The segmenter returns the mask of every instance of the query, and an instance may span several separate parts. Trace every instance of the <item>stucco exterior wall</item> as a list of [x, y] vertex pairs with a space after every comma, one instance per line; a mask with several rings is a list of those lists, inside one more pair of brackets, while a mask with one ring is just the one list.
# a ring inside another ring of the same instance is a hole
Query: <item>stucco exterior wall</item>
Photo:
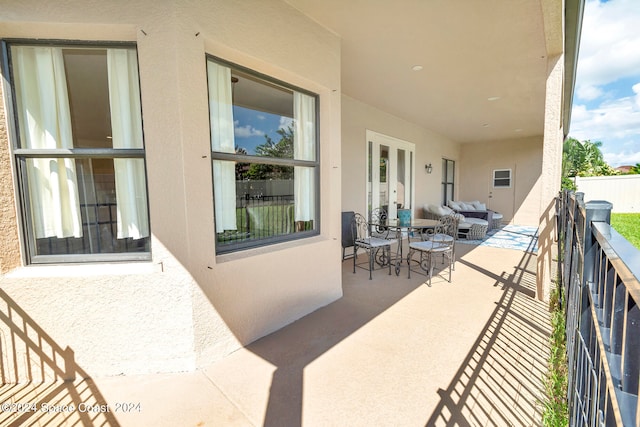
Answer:
[[526, 225], [537, 226], [540, 214], [540, 178], [542, 171], [542, 137], [532, 137], [510, 140], [490, 142], [479, 144], [464, 144], [461, 151], [460, 191], [459, 196], [461, 200], [478, 200], [491, 206], [492, 201], [489, 197], [492, 190], [491, 185], [493, 169], [498, 168], [511, 168], [513, 178], [510, 200], [510, 207], [495, 209], [504, 214], [504, 222], [511, 222], [518, 225]]
[[565, 58], [562, 53], [548, 56], [547, 65], [547, 73], [545, 107], [544, 138], [540, 204], [538, 257], [537, 262], [537, 297], [541, 300], [548, 300], [552, 284], [556, 279], [556, 270], [554, 261], [556, 248], [555, 239], [557, 234], [555, 213], [556, 207], [555, 199], [558, 195], [561, 185], [562, 153], [565, 130], [563, 126], [563, 89], [565, 85]]
[[[341, 296], [340, 234], [340, 46], [338, 38], [281, 1], [168, 1], [106, 2], [67, 1], [47, 2], [23, 0], [3, 2], [0, 20], [0, 38], [137, 41], [139, 62], [149, 196], [153, 259], [151, 263], [99, 266], [21, 267], [0, 277], [0, 287], [6, 291], [11, 304], [21, 307], [59, 346], [72, 348], [77, 363], [90, 375], [191, 370], [222, 357], [228, 353], [295, 320]], [[215, 253], [205, 54], [211, 54], [320, 94], [321, 235], [311, 238], [217, 257]], [[2, 239], [2, 254], [16, 252], [17, 240]], [[17, 221], [3, 213], [2, 226], [18, 229]], [[7, 161], [0, 156], [3, 177], [7, 176]], [[5, 132], [0, 127], [0, 142], [7, 148]]]
[[[422, 217], [422, 208], [426, 203], [440, 203], [442, 191], [442, 158], [458, 161], [460, 157], [460, 149], [458, 144], [434, 132], [382, 111], [347, 96], [342, 95], [342, 160], [343, 164], [342, 177], [342, 211], [366, 212], [366, 184], [367, 146], [366, 131], [369, 130], [415, 144], [415, 204], [414, 215]], [[425, 170], [425, 165], [431, 163], [434, 169], [430, 175]], [[460, 170], [460, 163], [456, 162], [456, 170]]]
[[12, 176], [12, 163], [8, 139], [7, 124], [3, 119], [5, 115], [4, 100], [1, 83], [0, 86], [0, 182], [4, 183], [0, 187], [0, 249], [0, 274], [5, 273], [19, 266], [21, 261], [20, 248], [18, 244], [18, 234], [16, 214], [15, 195], [13, 186], [9, 184], [13, 181]]

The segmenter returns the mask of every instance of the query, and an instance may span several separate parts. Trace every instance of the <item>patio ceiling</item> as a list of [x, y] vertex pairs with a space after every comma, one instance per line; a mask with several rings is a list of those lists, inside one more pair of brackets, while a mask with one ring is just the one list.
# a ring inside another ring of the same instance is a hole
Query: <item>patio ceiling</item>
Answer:
[[[341, 37], [342, 41], [342, 93], [462, 143], [518, 138], [543, 134], [545, 103], [545, 86], [548, 57], [562, 52], [562, 2], [551, 0], [400, 0], [396, 1], [370, 0], [286, 0], [289, 4]], [[422, 70], [414, 71], [413, 66], [421, 66]]]

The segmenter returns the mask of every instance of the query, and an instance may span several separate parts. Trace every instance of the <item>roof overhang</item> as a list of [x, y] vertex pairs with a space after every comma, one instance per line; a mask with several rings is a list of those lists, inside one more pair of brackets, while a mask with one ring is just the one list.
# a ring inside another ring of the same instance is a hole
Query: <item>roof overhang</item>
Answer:
[[564, 134], [565, 140], [568, 135], [570, 128], [571, 115], [579, 51], [580, 39], [584, 8], [584, 0], [566, 0], [565, 9], [565, 27], [564, 54], [565, 82], [564, 86], [563, 123]]
[[464, 0], [458, 1], [434, 0], [401, 0], [394, 2], [338, 0], [285, 0], [291, 5], [341, 38], [341, 82], [343, 94], [440, 134], [456, 142], [465, 143], [512, 139], [543, 135], [548, 61], [566, 50], [567, 72], [564, 99], [564, 119], [568, 130], [583, 0], [566, 0], [566, 9], [559, 0], [518, 1], [508, 0]]

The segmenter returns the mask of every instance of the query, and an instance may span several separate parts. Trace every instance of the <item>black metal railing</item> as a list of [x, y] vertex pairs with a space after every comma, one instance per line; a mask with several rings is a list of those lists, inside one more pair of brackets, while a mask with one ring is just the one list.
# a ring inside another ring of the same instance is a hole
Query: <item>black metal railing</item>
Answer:
[[217, 234], [218, 250], [226, 251], [230, 249], [247, 247], [260, 242], [275, 240], [298, 232], [312, 230], [314, 226], [313, 221], [295, 221], [294, 195], [245, 195], [236, 198], [236, 229], [223, 232]]
[[563, 296], [567, 314], [568, 398], [570, 426], [640, 426], [640, 415], [638, 411], [638, 390], [640, 371], [640, 292], [640, 252], [610, 226], [612, 204], [602, 201], [584, 202], [582, 193], [563, 192], [558, 199], [559, 246], [562, 258], [559, 264]]
[[149, 237], [138, 239], [127, 238], [117, 239], [117, 204], [113, 202], [98, 202], [94, 203], [80, 203], [83, 233], [81, 237], [58, 238], [54, 237], [36, 239], [36, 255], [92, 254], [142, 252], [149, 250]]
[[237, 225], [238, 229], [247, 239], [262, 239], [279, 235], [292, 233], [294, 225], [294, 195], [266, 196], [258, 195], [251, 197], [247, 196], [237, 198], [236, 204], [237, 214]]

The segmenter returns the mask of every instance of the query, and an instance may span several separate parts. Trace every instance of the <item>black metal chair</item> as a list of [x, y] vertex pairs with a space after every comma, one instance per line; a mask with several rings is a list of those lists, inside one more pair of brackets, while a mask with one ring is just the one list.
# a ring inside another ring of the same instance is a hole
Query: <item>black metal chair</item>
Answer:
[[370, 281], [372, 278], [372, 273], [376, 261], [383, 266], [388, 264], [389, 270], [389, 275], [391, 275], [391, 247], [392, 241], [382, 238], [372, 236], [371, 229], [371, 225], [363, 215], [355, 213], [353, 220], [352, 227], [354, 243], [353, 264], [353, 271], [355, 274], [357, 250], [362, 249], [368, 254]]
[[429, 278], [428, 285], [430, 287], [434, 269], [434, 257], [438, 255], [443, 255], [443, 260], [447, 260], [449, 272], [448, 282], [451, 282], [451, 273], [454, 260], [455, 235], [450, 233], [457, 233], [456, 228], [456, 220], [451, 216], [441, 217], [439, 224], [432, 230], [428, 231], [421, 241], [414, 242], [410, 242], [409, 247], [409, 252], [407, 256], [408, 266], [408, 278], [410, 278], [411, 272], [411, 263], [415, 254], [419, 252], [420, 256], [416, 261], [422, 270], [426, 272]]
[[343, 262], [346, 258], [346, 249], [354, 246], [354, 234], [352, 229], [353, 227], [353, 219], [355, 215], [355, 211], [343, 211], [341, 219], [342, 231], [341, 235], [342, 255]]

